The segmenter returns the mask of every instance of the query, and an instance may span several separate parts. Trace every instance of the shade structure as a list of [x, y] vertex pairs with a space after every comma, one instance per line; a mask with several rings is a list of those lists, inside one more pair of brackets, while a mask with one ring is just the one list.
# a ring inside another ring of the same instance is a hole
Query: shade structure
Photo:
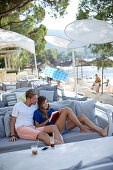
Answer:
[[78, 42], [80, 41], [76, 42], [78, 41], [71, 41], [60, 37], [51, 35], [52, 36], [45, 36], [45, 40], [55, 46], [67, 49], [74, 49], [88, 45], [88, 43]]
[[0, 48], [14, 47], [18, 47], [23, 48], [25, 49], [33, 54], [35, 54], [35, 48], [34, 41], [29, 38], [26, 38], [28, 37], [22, 35], [15, 32], [10, 31], [8, 30], [0, 29]]
[[77, 96], [77, 79], [76, 74], [77, 76], [75, 66], [75, 62], [74, 49], [88, 45], [86, 44], [88, 43], [75, 42], [74, 40], [74, 43], [66, 39], [60, 37], [54, 36], [45, 36], [45, 40], [50, 43], [54, 45], [55, 46], [67, 49], [71, 49], [72, 50], [72, 54], [73, 66], [74, 80], [74, 88], [76, 96]]
[[107, 22], [99, 20], [93, 19], [86, 19], [82, 20], [77, 20], [67, 25], [64, 31], [65, 33], [71, 40], [80, 42], [84, 43], [93, 44], [101, 44], [111, 42], [113, 41], [113, 25]]
[[45, 40], [53, 45], [55, 45], [55, 46], [67, 49], [68, 48], [68, 44], [71, 42], [69, 40], [56, 36], [51, 36], [53, 35], [49, 36], [45, 36]]
[[37, 75], [38, 75], [37, 65], [35, 51], [35, 45], [34, 41], [29, 38], [27, 38], [27, 37], [15, 32], [10, 31], [8, 30], [0, 29], [0, 49], [5, 48], [12, 47], [16, 47], [23, 48], [32, 53], [33, 54], [34, 54], [35, 63], [35, 67]]

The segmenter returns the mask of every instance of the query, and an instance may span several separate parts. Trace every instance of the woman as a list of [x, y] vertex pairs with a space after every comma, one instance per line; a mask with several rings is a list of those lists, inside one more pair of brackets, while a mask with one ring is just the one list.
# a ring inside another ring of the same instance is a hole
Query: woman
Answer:
[[99, 74], [95, 74], [96, 79], [95, 82], [95, 83], [99, 84], [98, 85], [96, 89], [96, 92], [99, 93], [99, 90], [101, 86], [101, 80], [98, 75]]
[[[78, 126], [80, 128], [80, 132], [91, 132], [95, 131], [99, 133], [100, 135], [105, 136], [107, 135], [108, 125], [105, 129], [101, 129], [101, 128], [97, 126], [84, 115], [83, 114], [77, 117], [72, 111], [69, 107], [65, 108], [59, 110], [59, 114], [60, 114], [57, 120], [52, 122], [49, 122], [49, 119], [53, 111], [56, 111], [52, 108], [51, 108], [46, 98], [47, 97], [41, 96], [38, 99], [38, 105], [39, 109], [34, 112], [34, 114], [33, 118], [37, 127], [40, 127], [49, 125], [56, 124], [60, 132], [67, 132], [74, 128], [76, 126]], [[86, 127], [80, 123], [83, 122], [87, 127]], [[68, 119], [70, 120], [66, 121], [68, 117]], [[88, 126], [90, 128], [87, 128]]]

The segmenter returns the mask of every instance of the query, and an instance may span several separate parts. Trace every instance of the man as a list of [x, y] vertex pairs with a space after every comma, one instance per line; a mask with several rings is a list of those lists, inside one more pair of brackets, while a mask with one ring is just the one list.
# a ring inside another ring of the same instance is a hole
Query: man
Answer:
[[45, 126], [41, 127], [38, 128], [34, 126], [33, 118], [33, 114], [34, 112], [37, 108], [37, 92], [33, 89], [29, 89], [26, 93], [26, 100], [27, 101], [23, 102], [16, 103], [13, 109], [12, 114], [10, 125], [11, 137], [9, 141], [13, 141], [17, 140], [17, 137], [15, 135], [15, 131], [16, 131], [19, 138], [26, 139], [37, 140], [41, 140], [45, 142], [46, 144], [50, 145], [50, 140], [49, 133], [54, 133], [54, 135], [55, 141], [54, 139], [55, 144], [59, 144], [64, 143], [63, 140], [63, 139], [56, 125]]

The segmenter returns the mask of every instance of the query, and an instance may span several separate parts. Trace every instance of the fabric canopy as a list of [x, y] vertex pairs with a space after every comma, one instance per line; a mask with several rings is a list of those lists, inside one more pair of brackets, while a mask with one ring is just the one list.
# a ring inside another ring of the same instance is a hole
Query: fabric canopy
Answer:
[[68, 48], [68, 44], [71, 42], [68, 40], [60, 37], [54, 36], [45, 36], [45, 40], [49, 43], [50, 43], [55, 46], [67, 49]]
[[0, 50], [1, 48], [14, 47], [18, 47], [23, 48], [32, 53], [33, 54], [35, 54], [35, 46], [34, 41], [29, 38], [26, 37], [22, 35], [15, 32], [10, 31], [8, 30], [0, 29]]
[[89, 19], [86, 19], [82, 20], [77, 20], [67, 25], [65, 29], [65, 33], [71, 40], [89, 44], [101, 44], [111, 42], [113, 41], [113, 25], [107, 22], [99, 20]]
[[50, 43], [55, 46], [67, 49], [74, 49], [88, 45], [89, 44], [85, 43], [74, 41], [67, 40], [67, 39], [56, 36], [45, 36], [45, 40], [49, 43]]

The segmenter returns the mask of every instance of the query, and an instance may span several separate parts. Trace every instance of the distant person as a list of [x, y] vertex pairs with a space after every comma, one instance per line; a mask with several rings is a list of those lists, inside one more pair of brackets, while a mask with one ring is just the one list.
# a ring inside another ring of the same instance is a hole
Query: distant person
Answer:
[[101, 86], [101, 80], [98, 75], [99, 74], [95, 74], [96, 79], [94, 85], [97, 84], [98, 85], [96, 89], [96, 92], [99, 93], [99, 90]]
[[47, 77], [47, 83], [50, 83], [50, 77]]
[[108, 78], [106, 82], [106, 87], [108, 87], [110, 82], [110, 80]]
[[57, 86], [60, 87], [60, 81], [57, 80]]
[[54, 78], [48, 77], [47, 78], [47, 82], [50, 83], [51, 83], [51, 82], [53, 79]]

